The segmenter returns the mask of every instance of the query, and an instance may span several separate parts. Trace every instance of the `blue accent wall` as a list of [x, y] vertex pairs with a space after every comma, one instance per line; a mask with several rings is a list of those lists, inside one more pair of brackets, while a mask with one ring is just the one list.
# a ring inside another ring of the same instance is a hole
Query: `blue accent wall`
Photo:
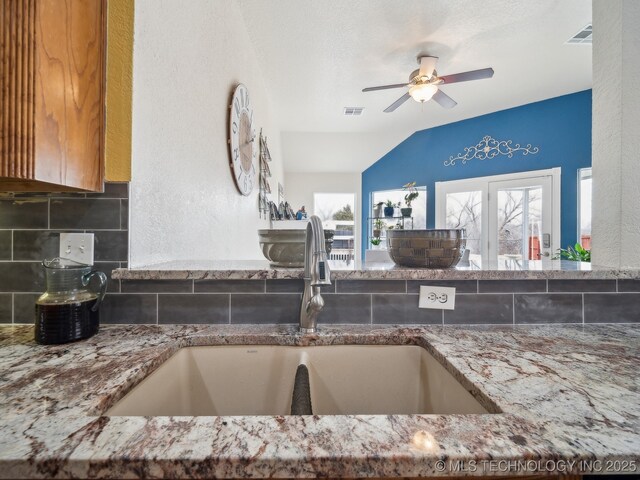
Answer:
[[[561, 247], [576, 243], [577, 229], [577, 169], [591, 167], [591, 131], [592, 127], [591, 90], [579, 92], [416, 132], [397, 146], [362, 173], [363, 250], [370, 247], [367, 243], [367, 217], [371, 215], [370, 195], [372, 191], [395, 189], [410, 181], [416, 181], [418, 185], [427, 186], [427, 228], [434, 228], [435, 216], [435, 182], [561, 167]], [[540, 149], [538, 154], [523, 156], [519, 151], [510, 158], [501, 155], [491, 159], [481, 160], [474, 159], [463, 165], [459, 161], [455, 166], [445, 167], [442, 163], [453, 155], [464, 152], [464, 148], [479, 143], [486, 134], [498, 140], [511, 140], [522, 145], [530, 144]], [[404, 105], [408, 109], [416, 105]], [[433, 103], [432, 108], [440, 108]]]

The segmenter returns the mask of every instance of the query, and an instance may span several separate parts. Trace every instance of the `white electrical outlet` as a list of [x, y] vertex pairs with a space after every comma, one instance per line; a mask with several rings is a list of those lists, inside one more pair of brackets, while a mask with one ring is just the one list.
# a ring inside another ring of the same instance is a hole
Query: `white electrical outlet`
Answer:
[[65, 258], [87, 265], [93, 265], [94, 261], [94, 233], [60, 233], [59, 256]]
[[429, 286], [420, 285], [419, 308], [454, 310], [455, 304], [455, 287]]

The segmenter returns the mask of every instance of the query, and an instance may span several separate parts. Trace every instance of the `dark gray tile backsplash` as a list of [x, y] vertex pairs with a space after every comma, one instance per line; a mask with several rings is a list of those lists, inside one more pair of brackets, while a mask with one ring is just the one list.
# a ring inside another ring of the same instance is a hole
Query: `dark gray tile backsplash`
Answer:
[[192, 281], [174, 280], [122, 280], [120, 288], [122, 293], [192, 293]]
[[34, 197], [30, 198], [26, 197], [6, 197], [0, 199], [0, 229], [44, 229], [48, 228], [48, 220], [49, 198], [45, 197]]
[[503, 293], [546, 292], [547, 289], [546, 280], [478, 280], [478, 293]]
[[548, 291], [551, 292], [616, 292], [616, 280], [552, 280], [548, 280]]
[[[294, 324], [298, 322], [303, 280], [195, 280], [118, 281], [111, 278], [112, 269], [128, 266], [128, 184], [106, 184], [104, 193], [1, 194], [0, 199], [0, 323], [34, 323], [34, 302], [44, 289], [44, 282], [41, 259], [58, 255], [59, 233], [66, 231], [86, 231], [95, 233], [95, 267], [108, 275], [108, 292], [101, 310], [101, 323], [140, 324], [200, 323], [223, 324]], [[319, 324], [412, 324], [451, 325], [470, 324], [603, 323], [640, 322], [640, 280], [408, 280], [334, 280], [331, 285], [322, 288], [325, 307], [319, 319]], [[456, 310], [418, 309], [420, 285], [456, 287]]]
[[[328, 324], [367, 324], [371, 323], [371, 306], [372, 302], [371, 295], [367, 294], [328, 294], [323, 296], [325, 306], [321, 314], [322, 316], [321, 322]], [[299, 304], [298, 306], [294, 323], [298, 322], [298, 318]]]
[[59, 237], [60, 230], [13, 230], [13, 261], [25, 260], [40, 261], [44, 258], [51, 258], [58, 255]]
[[[111, 278], [111, 271], [124, 265], [128, 259], [128, 233], [124, 219], [128, 219], [128, 184], [124, 183], [105, 184], [105, 192], [96, 194], [74, 193], [4, 193], [0, 198], [0, 322], [12, 321], [16, 323], [32, 323], [34, 319], [34, 302], [44, 289], [44, 276], [41, 264], [42, 259], [56, 257], [59, 251], [59, 233], [67, 231], [83, 231], [95, 233], [95, 268], [107, 274], [109, 295], [118, 294], [120, 290], [120, 282]], [[117, 317], [124, 309], [124, 305], [136, 308], [148, 307], [153, 311], [149, 313], [137, 311], [123, 318], [138, 316], [151, 323], [156, 323], [156, 299], [154, 294], [150, 301], [130, 299], [126, 301], [110, 300], [101, 311], [101, 317], [104, 322], [114, 321], [129, 323]], [[5, 306], [8, 301], [11, 308], [7, 310]]]
[[56, 198], [51, 200], [50, 213], [50, 227], [55, 229], [82, 230], [108, 229], [119, 230], [121, 225], [120, 203], [120, 199], [84, 198]]
[[196, 280], [194, 283], [194, 292], [199, 293], [265, 293], [265, 280]]
[[100, 308], [100, 319], [101, 323], [112, 324], [157, 324], [157, 311], [158, 295], [154, 294], [136, 294], [108, 293], [105, 297], [104, 301]]
[[0, 324], [12, 323], [12, 294], [0, 294]]
[[575, 294], [554, 293], [550, 294], [515, 294], [514, 299], [515, 316], [516, 323], [523, 324], [554, 323], [582, 323], [582, 294]]
[[226, 294], [213, 294], [209, 295], [189, 294], [184, 295], [178, 294], [160, 294], [158, 297], [158, 324], [228, 324], [230, 320], [230, 295]]
[[0, 262], [0, 292], [42, 292], [44, 288], [44, 277], [41, 264], [40, 262]]
[[9, 230], [0, 230], [0, 261], [5, 260], [12, 260], [12, 232]]
[[465, 294], [456, 296], [455, 303], [455, 310], [444, 310], [444, 324], [509, 324], [513, 323], [513, 294], [492, 294], [488, 295], [474, 294]]
[[88, 198], [107, 198], [128, 199], [128, 183], [104, 183], [104, 191], [101, 193], [87, 193], [86, 196]]
[[120, 216], [120, 228], [123, 230], [128, 230], [129, 214], [129, 199], [121, 199], [120, 204], [120, 209], [121, 213]]
[[95, 261], [128, 261], [128, 231], [109, 231], [94, 231], [94, 253]]
[[372, 322], [378, 324], [434, 324], [441, 325], [443, 322], [443, 312], [439, 309], [418, 309], [419, 295], [404, 295], [376, 294], [372, 296]]
[[297, 294], [248, 294], [241, 293], [230, 295], [231, 303], [231, 324], [290, 324], [298, 322], [301, 296]]
[[344, 281], [338, 280], [336, 283], [336, 293], [406, 293], [406, 281], [402, 280], [350, 280]]
[[13, 302], [14, 306], [14, 323], [22, 323], [33, 324], [35, 320], [35, 302], [40, 295], [40, 293], [23, 293], [21, 294], [15, 293]]
[[618, 294], [596, 293], [591, 294], [584, 294], [584, 323], [640, 323], [640, 293], [622, 293]]
[[[297, 293], [301, 294], [303, 291], [304, 283], [302, 279], [284, 279], [280, 280], [274, 279], [267, 279], [266, 282], [266, 293]], [[336, 291], [335, 290], [335, 281], [332, 285], [332, 290]]]
[[640, 292], [640, 279], [620, 279], [616, 282], [618, 282], [618, 292]]

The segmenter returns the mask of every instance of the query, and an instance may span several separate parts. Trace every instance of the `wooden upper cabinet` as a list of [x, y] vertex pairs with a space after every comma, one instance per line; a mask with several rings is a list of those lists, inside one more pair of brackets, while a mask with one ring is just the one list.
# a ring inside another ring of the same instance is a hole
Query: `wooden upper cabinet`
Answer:
[[0, 149], [0, 191], [102, 191], [104, 172], [104, 135], [105, 12], [106, 8], [104, 0], [0, 0], [0, 124], [1, 128]]

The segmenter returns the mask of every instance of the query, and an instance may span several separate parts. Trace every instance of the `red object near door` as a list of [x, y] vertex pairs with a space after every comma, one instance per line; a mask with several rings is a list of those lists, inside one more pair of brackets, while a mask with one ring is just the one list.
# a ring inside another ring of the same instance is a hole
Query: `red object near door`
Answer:
[[541, 258], [540, 249], [540, 240], [538, 236], [529, 236], [529, 243], [528, 247], [529, 251], [529, 260], [538, 260]]

